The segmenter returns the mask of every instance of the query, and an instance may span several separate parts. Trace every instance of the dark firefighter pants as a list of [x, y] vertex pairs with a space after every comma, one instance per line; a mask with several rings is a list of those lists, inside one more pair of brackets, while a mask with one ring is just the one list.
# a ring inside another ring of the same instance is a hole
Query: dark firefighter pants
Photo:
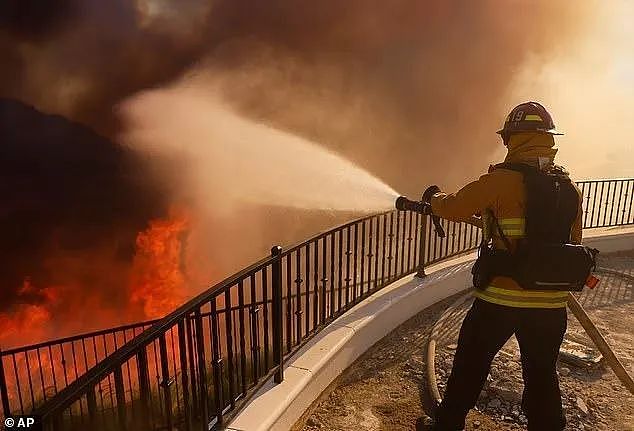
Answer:
[[493, 357], [514, 333], [520, 346], [524, 386], [522, 408], [528, 419], [528, 431], [563, 431], [566, 422], [562, 410], [561, 397], [556, 369], [558, 352], [567, 327], [566, 308], [548, 309], [513, 308], [490, 303], [476, 298], [463, 322], [454, 359], [452, 372], [447, 384], [444, 398], [436, 414], [436, 423], [433, 429], [437, 431], [452, 431], [464, 429], [467, 412], [474, 407], [488, 374]]

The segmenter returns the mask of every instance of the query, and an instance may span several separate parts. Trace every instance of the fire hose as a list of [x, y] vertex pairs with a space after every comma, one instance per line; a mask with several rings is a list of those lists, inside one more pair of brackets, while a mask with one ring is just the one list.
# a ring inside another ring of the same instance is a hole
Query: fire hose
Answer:
[[427, 347], [426, 359], [427, 369], [427, 377], [429, 392], [432, 401], [434, 405], [433, 408], [435, 410], [442, 400], [437, 384], [436, 376], [435, 359], [436, 346], [439, 335], [439, 329], [444, 322], [450, 316], [465, 302], [472, 297], [471, 290], [467, 293], [461, 296], [447, 308], [444, 314], [437, 320], [432, 329]]

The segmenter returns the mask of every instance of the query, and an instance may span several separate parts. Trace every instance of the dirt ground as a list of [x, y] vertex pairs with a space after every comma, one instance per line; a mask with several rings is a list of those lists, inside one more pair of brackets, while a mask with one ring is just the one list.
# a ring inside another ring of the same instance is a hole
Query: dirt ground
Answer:
[[[313, 404], [292, 430], [298, 431], [331, 430], [335, 431], [414, 430], [416, 422], [425, 417], [425, 406], [430, 406], [426, 376], [426, 346], [432, 329], [440, 317], [444, 315], [435, 359], [438, 384], [441, 394], [450, 371], [459, 327], [470, 300], [455, 309], [446, 310], [455, 302], [455, 297], [447, 299], [420, 313], [396, 329], [370, 349], [340, 376]], [[634, 431], [634, 398], [620, 383], [612, 371], [602, 362], [592, 366], [573, 365], [560, 359], [558, 366], [563, 402], [569, 430], [589, 430]], [[601, 284], [594, 290], [587, 290], [577, 297], [630, 373], [634, 373], [634, 252], [601, 256], [600, 266], [619, 273], [600, 272]], [[466, 430], [526, 430], [526, 419], [520, 408], [522, 388], [521, 368], [516, 340], [512, 338], [495, 358], [490, 374], [476, 406], [468, 416]], [[570, 311], [567, 340], [594, 346]]]

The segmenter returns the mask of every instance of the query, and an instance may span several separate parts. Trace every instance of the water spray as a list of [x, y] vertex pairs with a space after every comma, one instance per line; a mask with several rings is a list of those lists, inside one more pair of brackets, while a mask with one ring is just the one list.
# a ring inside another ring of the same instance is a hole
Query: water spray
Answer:
[[385, 211], [393, 206], [398, 193], [380, 179], [355, 163], [315, 142], [285, 130], [245, 117], [228, 106], [207, 81], [191, 80], [171, 87], [149, 91], [138, 95], [122, 104], [120, 111], [127, 125], [121, 140], [139, 150], [187, 161], [187, 169], [175, 175], [181, 183], [185, 193], [211, 213], [228, 215], [236, 214], [239, 204], [273, 206], [299, 209], [367, 213]]

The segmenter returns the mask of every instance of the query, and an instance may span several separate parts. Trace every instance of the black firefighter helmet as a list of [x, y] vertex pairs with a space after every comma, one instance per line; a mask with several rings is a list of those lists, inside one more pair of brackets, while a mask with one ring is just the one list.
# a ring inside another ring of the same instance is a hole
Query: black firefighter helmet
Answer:
[[511, 134], [523, 132], [533, 132], [544, 133], [554, 135], [564, 135], [555, 129], [555, 126], [551, 116], [542, 104], [531, 101], [517, 105], [509, 114], [506, 118], [503, 128], [497, 132], [503, 139], [506, 142]]

